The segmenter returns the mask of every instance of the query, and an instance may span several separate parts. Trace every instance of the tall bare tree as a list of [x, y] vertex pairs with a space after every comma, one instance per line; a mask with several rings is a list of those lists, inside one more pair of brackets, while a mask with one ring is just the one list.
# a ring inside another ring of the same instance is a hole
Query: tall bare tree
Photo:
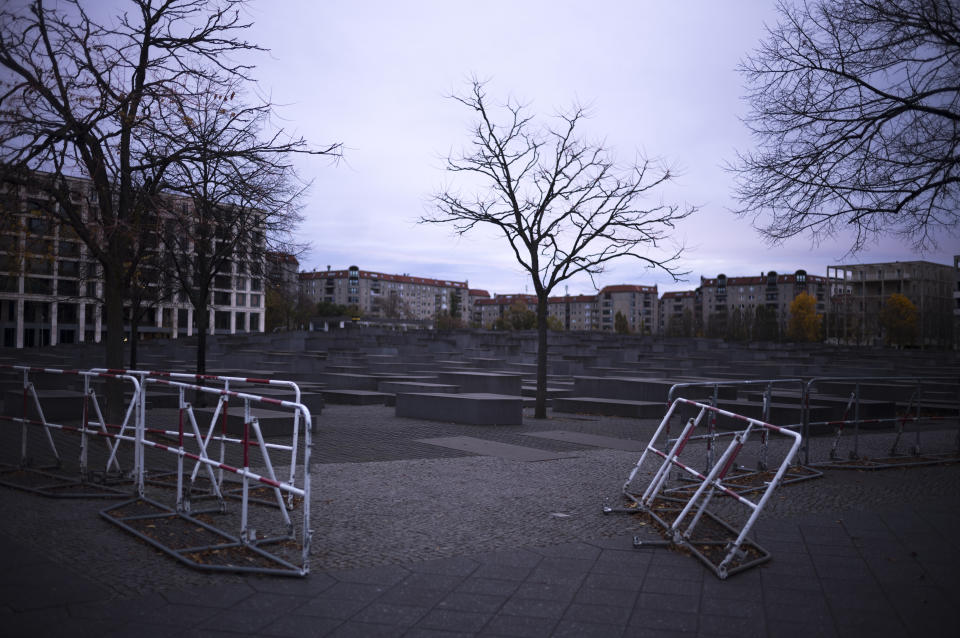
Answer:
[[[119, 369], [123, 364], [124, 302], [143, 254], [143, 217], [155, 207], [154, 198], [176, 153], [163, 155], [142, 143], [158, 123], [155, 117], [165, 99], [189, 91], [189, 80], [203, 76], [247, 77], [250, 67], [232, 61], [232, 55], [258, 48], [239, 37], [248, 25], [240, 19], [238, 0], [167, 0], [129, 0], [129, 10], [102, 24], [92, 17], [78, 0], [64, 0], [51, 7], [38, 0], [26, 10], [10, 6], [0, 11], [0, 67], [4, 72], [0, 106], [0, 165], [6, 179], [44, 189], [56, 204], [46, 211], [58, 221], [73, 228], [99, 266], [103, 281], [103, 304], [107, 327], [106, 366]], [[70, 193], [67, 175], [84, 176], [90, 180], [92, 201], [86, 210]], [[49, 179], [37, 181], [37, 171], [47, 172]]]
[[741, 154], [734, 167], [741, 214], [754, 217], [762, 233], [774, 242], [808, 232], [817, 241], [840, 232], [854, 231], [853, 252], [884, 234], [907, 238], [918, 251], [937, 246], [937, 240], [956, 233], [960, 219], [960, 52], [960, 9], [955, 0], [802, 0], [795, 5], [783, 1], [779, 6], [780, 20], [757, 50], [742, 65], [752, 109], [746, 120], [756, 140], [757, 150]]
[[293, 233], [301, 220], [300, 203], [305, 186], [298, 179], [290, 158], [294, 153], [338, 155], [339, 145], [334, 144], [321, 149], [310, 149], [302, 138], [290, 138], [269, 123], [273, 105], [262, 100], [244, 104], [240, 86], [223, 79], [203, 79], [187, 93], [169, 97], [162, 110], [163, 128], [154, 144], [158, 149], [169, 143], [169, 154], [175, 157], [165, 175], [164, 190], [181, 196], [164, 215], [165, 268], [194, 308], [197, 334], [196, 374], [206, 373], [206, 352], [212, 289], [219, 280], [233, 290], [235, 282], [250, 280], [252, 293], [262, 299], [266, 293], [264, 263], [268, 251], [281, 251], [292, 256], [306, 247]]
[[586, 115], [579, 106], [557, 117], [557, 127], [536, 125], [524, 106], [510, 100], [501, 107], [502, 121], [489, 108], [484, 83], [473, 79], [469, 92], [453, 98], [476, 114], [469, 150], [447, 158], [446, 170], [484, 185], [472, 196], [448, 189], [435, 195], [435, 210], [420, 220], [425, 223], [449, 224], [461, 235], [479, 226], [490, 226], [500, 231], [518, 262], [530, 276], [537, 299], [537, 326], [538, 334], [536, 418], [546, 417], [546, 382], [548, 297], [558, 284], [578, 274], [599, 275], [609, 261], [622, 257], [632, 257], [649, 267], [662, 269], [676, 278], [679, 249], [658, 257], [660, 244], [666, 240], [675, 223], [693, 212], [691, 207], [648, 202], [646, 198], [674, 177], [668, 168], [646, 159], [621, 169], [602, 145], [582, 141], [577, 127]]

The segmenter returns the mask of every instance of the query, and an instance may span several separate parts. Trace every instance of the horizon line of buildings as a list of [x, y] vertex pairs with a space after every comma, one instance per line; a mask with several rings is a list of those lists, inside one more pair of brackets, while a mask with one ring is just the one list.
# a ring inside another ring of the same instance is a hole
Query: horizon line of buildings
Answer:
[[[825, 338], [867, 344], [881, 335], [879, 315], [885, 299], [892, 293], [903, 293], [917, 307], [919, 344], [960, 346], [960, 255], [952, 266], [921, 261], [829, 266], [825, 277], [801, 269], [789, 274], [702, 277], [694, 289], [659, 293], [657, 285], [626, 284], [606, 285], [593, 294], [551, 296], [547, 304], [552, 323], [566, 330], [616, 331], [618, 313], [631, 333], [688, 336], [737, 336], [760, 312], [773, 319], [778, 336], [784, 333], [791, 301], [803, 291], [815, 297], [817, 312], [824, 315]], [[515, 305], [535, 311], [536, 296], [524, 294], [496, 294], [470, 287], [468, 282], [362, 270], [356, 266], [338, 270], [300, 272], [298, 260], [292, 255], [268, 252], [264, 246], [251, 246], [227, 262], [224, 271], [216, 273], [207, 309], [210, 333], [228, 334], [266, 331], [267, 287], [280, 286], [285, 295], [353, 307], [368, 317], [427, 327], [446, 315], [470, 325], [489, 329]], [[71, 227], [55, 223], [42, 212], [50, 199], [41, 189], [0, 183], [0, 346], [19, 348], [102, 340], [106, 330], [101, 313], [103, 281], [96, 260]], [[198, 313], [164, 273], [154, 272], [146, 287], [158, 293], [145, 310], [137, 328], [137, 337], [194, 335]], [[83, 204], [83, 215], [90, 215], [96, 205], [86, 180], [70, 177], [71, 198]], [[154, 251], [170, 250], [158, 233], [150, 238]], [[128, 312], [126, 334], [134, 323]]]
[[[960, 255], [952, 266], [917, 260], [913, 261], [831, 266], [825, 276], [813, 275], [802, 269], [786, 275], [771, 271], [755, 276], [730, 276], [702, 277], [696, 289], [659, 293], [657, 286], [628, 284], [606, 285], [593, 294], [551, 296], [548, 300], [548, 316], [565, 330], [616, 331], [616, 314], [622, 314], [631, 333], [683, 336], [728, 336], [752, 322], [760, 307], [767, 310], [770, 324], [778, 337], [785, 334], [791, 301], [804, 291], [816, 300], [816, 312], [824, 316], [824, 338], [865, 344], [882, 337], [878, 313], [888, 295], [899, 292], [911, 300], [918, 310], [918, 339], [921, 344], [957, 346], [960, 339]], [[352, 266], [344, 270], [306, 271], [295, 274], [300, 293], [313, 302], [326, 302], [355, 307], [361, 314], [382, 319], [435, 320], [446, 312], [478, 328], [491, 328], [514, 306], [536, 311], [536, 295], [514, 293], [491, 295], [487, 290], [471, 288], [466, 282], [375, 272]]]

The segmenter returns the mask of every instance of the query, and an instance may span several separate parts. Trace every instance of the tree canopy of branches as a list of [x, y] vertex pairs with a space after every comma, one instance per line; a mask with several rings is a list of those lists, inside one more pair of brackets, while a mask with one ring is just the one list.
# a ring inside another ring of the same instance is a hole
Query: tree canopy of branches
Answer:
[[[249, 170], [251, 150], [270, 146], [270, 139], [258, 145], [242, 137], [262, 122], [261, 111], [228, 106], [214, 126], [206, 126], [212, 108], [223, 108], [240, 83], [250, 80], [251, 66], [233, 60], [260, 48], [240, 37], [249, 24], [240, 19], [242, 0], [169, 0], [165, 2], [129, 0], [128, 9], [107, 21], [97, 22], [79, 0], [65, 0], [51, 7], [38, 0], [25, 12], [15, 8], [0, 10], [0, 67], [7, 71], [0, 92], [0, 164], [4, 179], [47, 191], [53, 202], [47, 212], [59, 222], [71, 226], [98, 264], [103, 282], [103, 303], [106, 322], [106, 365], [115, 368], [122, 367], [124, 330], [123, 306], [145, 261], [157, 262], [158, 253], [151, 239], [159, 233], [160, 191], [173, 185], [197, 202], [194, 186], [201, 182], [200, 166], [211, 158], [210, 131], [229, 132], [216, 141], [221, 152], [234, 142], [240, 145], [227, 162], [241, 155], [248, 164], [232, 173], [234, 187], [243, 176], [255, 178], [240, 194], [232, 192], [226, 208], [235, 213], [241, 205], [261, 205], [275, 203], [262, 192], [277, 176]], [[71, 195], [66, 175], [88, 178], [92, 193], [86, 206]], [[199, 210], [223, 203], [213, 194]], [[38, 171], [50, 178], [37, 181]]]
[[787, 335], [793, 342], [815, 342], [821, 339], [822, 315], [816, 314], [816, 299], [806, 292], [802, 292], [794, 298], [789, 307], [789, 317], [787, 327]]
[[919, 251], [937, 246], [937, 239], [956, 234], [960, 217], [960, 86], [960, 8], [954, 0], [800, 0], [795, 6], [784, 2], [779, 6], [780, 20], [757, 50], [741, 65], [752, 109], [746, 119], [758, 148], [740, 155], [734, 167], [741, 214], [753, 217], [764, 236], [775, 242], [806, 233], [816, 241], [853, 229], [852, 252], [883, 235], [903, 236]]
[[[189, 92], [169, 98], [162, 113], [165, 123], [155, 148], [168, 144], [170, 154], [176, 158], [165, 174], [165, 191], [182, 196], [172, 200], [176, 207], [164, 218], [165, 267], [195, 309], [197, 336], [197, 375], [206, 373], [206, 348], [212, 287], [219, 276], [231, 288], [244, 289], [248, 279], [255, 294], [263, 294], [266, 288], [279, 282], [265, 282], [262, 266], [268, 253], [294, 255], [304, 247], [293, 234], [300, 222], [299, 201], [302, 190], [289, 157], [295, 153], [336, 154], [337, 145], [312, 151], [303, 139], [287, 139], [281, 131], [267, 132], [272, 105], [261, 101], [244, 103], [240, 83], [222, 79], [201, 78]], [[282, 292], [292, 306], [297, 306], [295, 286]], [[285, 266], [279, 262], [273, 270], [280, 274]], [[185, 145], [189, 151], [175, 151]]]
[[[244, 76], [249, 67], [228, 62], [230, 54], [257, 48], [237, 36], [247, 26], [240, 19], [236, 1], [171, 0], [163, 3], [131, 0], [130, 10], [101, 25], [75, 0], [68, 0], [49, 7], [39, 0], [24, 13], [13, 7], [0, 11], [0, 66], [7, 72], [0, 97], [0, 161], [6, 180], [44, 189], [56, 204], [46, 211], [58, 221], [73, 228], [101, 269], [107, 331], [106, 366], [122, 368], [124, 328], [123, 303], [144, 253], [144, 229], [163, 176], [175, 157], [156, 154], [145, 140], [155, 138], [158, 111], [164, 98], [187, 91], [189, 79], [212, 74], [211, 68], [230, 76]], [[65, 175], [88, 177], [93, 195], [87, 208], [71, 195]], [[38, 183], [38, 170], [51, 177]]]
[[557, 116], [555, 126], [538, 126], [526, 107], [512, 100], [491, 111], [483, 82], [474, 79], [468, 92], [453, 97], [476, 116], [469, 148], [447, 158], [446, 171], [485, 185], [469, 196], [449, 187], [434, 196], [435, 210], [420, 221], [450, 225], [461, 235], [479, 226], [491, 227], [500, 232], [521, 267], [530, 275], [537, 299], [538, 354], [535, 417], [545, 418], [548, 297], [558, 284], [578, 274], [599, 274], [610, 260], [628, 256], [678, 277], [679, 250], [663, 256], [653, 253], [667, 238], [675, 223], [693, 211], [670, 204], [648, 202], [646, 198], [673, 177], [671, 170], [645, 158], [625, 169], [617, 165], [603, 145], [581, 140], [578, 128], [586, 114], [579, 106]]

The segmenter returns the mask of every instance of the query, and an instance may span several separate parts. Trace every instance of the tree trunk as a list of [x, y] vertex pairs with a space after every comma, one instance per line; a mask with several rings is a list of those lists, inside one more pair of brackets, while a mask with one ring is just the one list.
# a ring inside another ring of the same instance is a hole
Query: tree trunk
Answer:
[[[196, 358], [196, 369], [195, 374], [200, 375], [206, 375], [206, 361], [207, 335], [209, 328], [209, 313], [206, 307], [206, 303], [194, 304], [194, 316], [196, 317], [197, 335]], [[205, 405], [205, 393], [197, 389], [194, 403], [199, 406]], [[197, 379], [197, 385], [204, 385], [203, 380]], [[207, 298], [205, 294], [200, 297], [205, 300]]]
[[138, 303], [131, 304], [130, 334], [129, 341], [130, 354], [129, 359], [129, 369], [133, 370], [137, 370], [137, 352], [140, 312], [140, 308]]
[[[124, 293], [117, 274], [113, 268], [104, 268], [104, 312], [106, 316], [107, 333], [105, 341], [106, 367], [110, 369], [122, 369], [124, 365], [124, 340], [123, 309]], [[123, 383], [118, 381], [107, 381], [107, 420], [111, 423], [119, 423], [123, 417]]]
[[537, 312], [537, 334], [538, 338], [537, 361], [537, 380], [535, 410], [534, 418], [542, 419], [546, 417], [547, 371], [547, 352], [548, 346], [547, 335], [548, 327], [547, 323], [548, 307], [547, 294], [538, 295]]

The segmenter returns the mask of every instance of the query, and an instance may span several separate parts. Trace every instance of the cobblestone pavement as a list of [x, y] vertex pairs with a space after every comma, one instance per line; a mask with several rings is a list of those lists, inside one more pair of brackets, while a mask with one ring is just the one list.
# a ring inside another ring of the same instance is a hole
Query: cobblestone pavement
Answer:
[[[774, 555], [771, 563], [721, 581], [692, 557], [667, 549], [633, 549], [633, 535], [656, 536], [632, 516], [602, 513], [604, 503], [620, 504], [620, 488], [640, 454], [569, 443], [525, 434], [560, 430], [647, 441], [657, 421], [561, 415], [508, 428], [473, 427], [395, 418], [392, 409], [379, 406], [327, 406], [314, 441], [311, 574], [305, 580], [193, 572], [103, 521], [97, 514], [107, 502], [82, 499], [50, 499], [0, 486], [0, 540], [4, 569], [0, 579], [0, 619], [6, 635], [331, 635], [490, 636], [591, 635], [879, 635], [942, 634], [954, 624], [951, 609], [958, 601], [960, 464], [872, 471], [827, 470], [824, 477], [784, 487], [773, 496], [757, 527], [757, 540]], [[464, 436], [550, 451], [559, 458], [534, 463], [474, 455], [421, 441], [448, 436]], [[955, 431], [923, 433], [924, 449], [949, 450], [957, 442]], [[890, 434], [867, 434], [858, 443], [863, 454], [881, 454], [890, 446]], [[831, 439], [815, 438], [810, 457], [825, 460]], [[784, 443], [772, 441], [771, 460], [783, 453]], [[75, 444], [62, 450], [65, 460], [77, 453]], [[703, 443], [690, 446], [693, 457], [704, 453]], [[751, 447], [743, 457], [748, 464], [757, 452]]]

